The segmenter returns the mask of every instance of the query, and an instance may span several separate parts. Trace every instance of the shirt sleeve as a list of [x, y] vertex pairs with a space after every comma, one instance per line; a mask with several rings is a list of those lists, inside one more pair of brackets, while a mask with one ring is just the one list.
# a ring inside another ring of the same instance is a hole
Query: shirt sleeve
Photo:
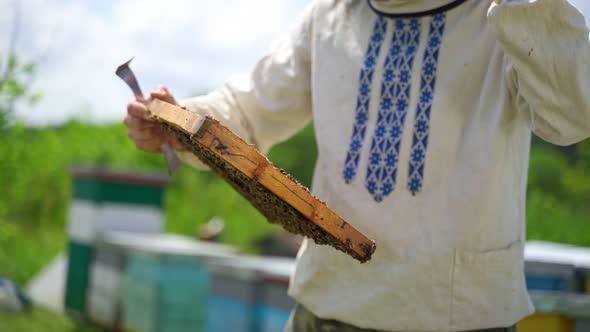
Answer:
[[516, 104], [520, 110], [526, 109], [530, 111], [531, 126], [535, 134], [552, 143], [560, 145], [573, 144], [590, 136], [590, 51], [589, 34], [584, 17], [575, 7], [566, 0], [494, 0], [488, 12], [488, 20], [494, 29], [506, 55], [509, 66], [507, 71], [515, 83]]
[[[255, 145], [262, 153], [266, 153], [272, 145], [287, 139], [303, 128], [311, 119], [311, 88], [310, 79], [311, 65], [310, 60], [313, 5], [309, 4], [287, 34], [274, 43], [268, 52], [257, 62], [249, 76], [241, 79], [231, 79], [220, 89], [205, 95], [184, 100], [179, 103], [190, 111], [203, 115], [210, 115], [222, 123], [247, 142]], [[179, 158], [197, 168], [203, 168], [201, 163], [188, 152], [178, 152]]]

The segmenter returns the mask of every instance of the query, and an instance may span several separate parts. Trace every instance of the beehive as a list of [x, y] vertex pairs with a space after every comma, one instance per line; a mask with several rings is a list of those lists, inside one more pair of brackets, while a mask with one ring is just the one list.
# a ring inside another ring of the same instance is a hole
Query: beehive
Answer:
[[527, 281], [531, 289], [542, 290], [554, 290], [580, 293], [584, 292], [588, 292], [590, 280], [588, 280], [590, 268], [590, 248], [579, 247], [565, 244], [537, 241], [529, 241], [525, 248], [525, 255], [527, 275]]
[[255, 270], [245, 268], [239, 264], [238, 259], [234, 259], [221, 262], [212, 262], [209, 268], [211, 279], [211, 285], [207, 310], [208, 310], [206, 332], [225, 331], [245, 332], [256, 331], [259, 324], [256, 308], [256, 301], [259, 289], [257, 283]]
[[294, 301], [287, 294], [288, 280], [294, 269], [294, 260], [290, 259], [261, 257], [235, 257], [212, 261], [210, 266], [211, 276], [211, 289], [209, 297], [207, 332], [225, 331], [244, 332], [263, 332], [282, 331], [294, 306]]
[[206, 320], [206, 300], [208, 296], [209, 279], [207, 271], [201, 259], [196, 257], [156, 256], [135, 253], [130, 255], [124, 283], [123, 300], [124, 305], [123, 318], [123, 326], [128, 329], [143, 332], [161, 332], [198, 331], [204, 328]]
[[568, 292], [574, 292], [577, 288], [576, 270], [574, 265], [561, 263], [557, 263], [550, 261], [533, 261], [529, 260], [525, 262], [525, 273], [527, 286], [529, 290], [559, 291]]
[[586, 326], [586, 322], [590, 320], [590, 296], [580, 294], [551, 291], [531, 291], [530, 294], [536, 310], [535, 314], [527, 318], [518, 324], [519, 332], [574, 332], [586, 331], [580, 329]]
[[590, 295], [590, 267], [579, 269], [582, 280], [583, 287], [586, 294]]
[[86, 304], [90, 267], [93, 254], [93, 248], [91, 244], [77, 241], [75, 239], [69, 241], [68, 248], [68, 266], [66, 276], [65, 302], [64, 307], [69, 314], [77, 318], [83, 318], [86, 314]]
[[232, 248], [223, 245], [199, 242], [183, 236], [173, 235], [150, 236], [117, 232], [108, 234], [102, 241], [127, 252], [127, 263], [121, 287], [122, 314], [121, 327], [126, 331], [148, 332], [191, 331], [200, 331], [204, 329], [207, 316], [207, 300], [209, 292], [209, 275], [207, 264], [210, 259], [227, 256], [234, 252]]
[[574, 332], [574, 321], [570, 319], [560, 315], [556, 314], [537, 314], [526, 318], [517, 324], [517, 328], [519, 332]]
[[261, 318], [260, 331], [267, 332], [282, 331], [288, 320], [291, 311], [295, 305], [295, 301], [287, 295], [289, 277], [294, 270], [294, 262], [287, 261], [280, 264], [269, 264], [267, 269], [262, 270], [260, 275], [262, 286], [262, 300], [259, 305], [259, 310]]
[[87, 305], [88, 303], [88, 316], [91, 321], [105, 328], [115, 329], [120, 326], [121, 306], [121, 285], [126, 265], [126, 255], [124, 251], [111, 246], [99, 240], [95, 246], [95, 252], [91, 270]]
[[167, 181], [164, 177], [153, 175], [139, 175], [99, 169], [75, 169], [73, 173], [73, 199], [69, 207], [68, 226], [68, 256], [69, 260], [66, 279], [65, 306], [67, 312], [78, 317], [86, 317], [88, 313], [88, 295], [92, 261], [95, 254], [94, 243], [99, 233], [116, 230], [120, 230], [144, 233], [160, 233], [163, 221], [161, 206], [163, 191]]

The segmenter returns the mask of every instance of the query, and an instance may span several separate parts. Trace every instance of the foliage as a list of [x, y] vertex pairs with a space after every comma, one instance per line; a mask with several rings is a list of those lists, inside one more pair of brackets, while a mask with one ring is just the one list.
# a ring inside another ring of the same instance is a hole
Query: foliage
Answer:
[[590, 169], [590, 141], [586, 140], [574, 146], [565, 149], [552, 146], [537, 139], [532, 151], [530, 163], [527, 210], [527, 234], [529, 239], [563, 242], [577, 245], [590, 246], [590, 175], [587, 170]]
[[39, 102], [43, 96], [40, 92], [30, 93], [29, 84], [35, 71], [35, 63], [22, 63], [14, 53], [10, 53], [4, 63], [0, 62], [0, 129], [4, 128], [11, 122], [13, 113], [13, 108], [16, 102], [20, 100], [25, 100], [33, 104]]

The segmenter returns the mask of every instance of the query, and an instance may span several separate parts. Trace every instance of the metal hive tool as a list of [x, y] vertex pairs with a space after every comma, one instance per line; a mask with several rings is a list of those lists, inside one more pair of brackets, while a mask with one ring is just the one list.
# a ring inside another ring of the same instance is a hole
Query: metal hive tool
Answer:
[[[134, 95], [138, 101], [146, 102], [138, 82], [133, 72], [129, 66], [130, 62], [135, 58], [132, 58], [120, 66], [116, 70], [116, 75], [120, 77], [131, 89], [133, 91]], [[164, 154], [166, 162], [169, 175], [171, 175], [174, 171], [180, 167], [182, 163], [175, 154], [171, 147], [166, 142], [159, 147]]]

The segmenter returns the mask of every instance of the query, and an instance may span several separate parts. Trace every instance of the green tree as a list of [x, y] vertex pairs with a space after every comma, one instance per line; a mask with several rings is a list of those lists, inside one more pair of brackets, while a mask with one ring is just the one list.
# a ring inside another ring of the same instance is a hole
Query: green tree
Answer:
[[21, 5], [16, 0], [13, 4], [12, 26], [4, 31], [9, 31], [9, 36], [7, 45], [4, 51], [0, 50], [0, 130], [6, 129], [14, 120], [14, 108], [17, 102], [23, 101], [27, 101], [32, 104], [36, 103], [42, 98], [42, 94], [38, 92], [32, 92], [30, 87], [34, 77], [36, 66], [44, 56], [44, 51], [36, 61], [23, 61], [21, 56], [17, 56], [16, 47], [20, 32]]
[[17, 102], [21, 100], [26, 100], [31, 103], [37, 103], [42, 97], [41, 93], [30, 91], [30, 86], [35, 70], [35, 64], [31, 62], [26, 62], [22, 63], [14, 52], [10, 52], [0, 64], [0, 71], [2, 74], [0, 77], [0, 129], [5, 128], [13, 121], [14, 107]]

